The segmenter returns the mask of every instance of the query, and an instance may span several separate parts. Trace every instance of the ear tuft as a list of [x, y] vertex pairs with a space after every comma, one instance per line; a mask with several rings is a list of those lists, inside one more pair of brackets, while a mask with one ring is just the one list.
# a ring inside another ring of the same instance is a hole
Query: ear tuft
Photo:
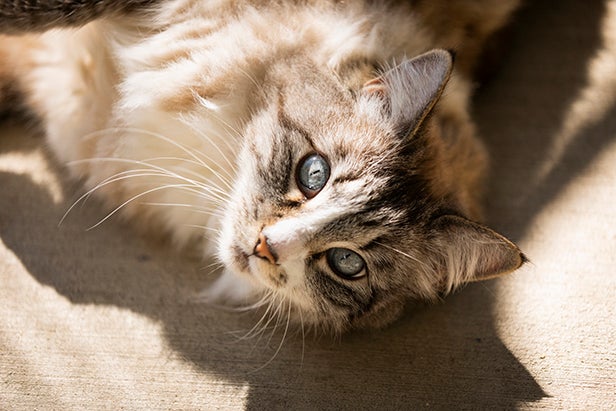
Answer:
[[387, 112], [396, 125], [400, 128], [400, 132], [405, 137], [414, 133], [434, 106], [441, 94], [451, 74], [453, 66], [453, 55], [449, 51], [437, 49], [427, 52], [412, 59], [407, 60], [380, 76], [365, 83], [362, 89], [362, 94], [369, 97], [376, 96], [381, 97]]
[[435, 243], [441, 255], [446, 275], [445, 282], [445, 291], [450, 291], [463, 283], [488, 279], [509, 273], [519, 268], [528, 260], [517, 246], [503, 236], [484, 226], [461, 217], [452, 215], [445, 215], [438, 218], [433, 222], [432, 227], [435, 233]]

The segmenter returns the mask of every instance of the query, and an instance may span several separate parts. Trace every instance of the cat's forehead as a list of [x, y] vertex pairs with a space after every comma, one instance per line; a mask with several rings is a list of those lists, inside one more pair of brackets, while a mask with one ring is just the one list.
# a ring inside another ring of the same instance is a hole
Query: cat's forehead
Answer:
[[382, 150], [398, 142], [388, 138], [392, 132], [388, 128], [389, 124], [383, 120], [381, 106], [366, 104], [359, 97], [361, 90], [351, 89], [329, 71], [303, 62], [288, 62], [285, 66], [271, 69], [271, 75], [279, 80], [269, 92], [270, 103], [276, 107], [269, 112], [276, 113], [277, 119], [283, 130], [299, 130], [304, 137], [309, 136], [312, 141], [324, 150], [329, 150], [331, 155], [338, 154], [342, 155], [362, 152], [366, 155], [379, 155]]
[[281, 87], [277, 91], [277, 109], [283, 119], [289, 119], [308, 128], [317, 128], [321, 125], [331, 124], [354, 115], [353, 110], [353, 100], [350, 94], [344, 91], [334, 80], [313, 74], [308, 74], [299, 82], [292, 82]]
[[339, 160], [352, 159], [354, 163], [360, 162], [365, 163], [392, 156], [398, 151], [400, 144], [399, 139], [393, 138], [391, 127], [372, 111], [364, 109], [354, 100], [350, 94], [342, 96], [343, 92], [339, 90], [325, 95], [320, 95], [321, 98], [316, 100], [314, 94], [310, 98], [290, 102], [289, 98], [279, 99], [276, 109], [276, 120], [280, 128], [280, 132], [300, 137], [306, 140], [317, 150], [322, 152], [331, 158]]

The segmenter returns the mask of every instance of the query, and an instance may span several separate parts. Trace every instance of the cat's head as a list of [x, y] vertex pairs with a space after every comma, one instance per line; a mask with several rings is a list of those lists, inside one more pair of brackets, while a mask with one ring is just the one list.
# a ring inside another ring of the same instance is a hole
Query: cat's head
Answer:
[[264, 296], [282, 302], [297, 321], [338, 331], [359, 326], [380, 326], [395, 319], [408, 299], [432, 299], [466, 282], [492, 277], [518, 268], [525, 259], [515, 245], [497, 233], [466, 218], [468, 209], [455, 186], [467, 184], [460, 176], [445, 177], [449, 155], [432, 129], [431, 113], [451, 74], [453, 61], [450, 52], [436, 50], [406, 61], [365, 84], [358, 90], [347, 90], [336, 77], [309, 64], [296, 61], [280, 62], [279, 67], [272, 67], [261, 92], [265, 103], [254, 114], [245, 131], [245, 144], [239, 157], [236, 189], [227, 210], [219, 245], [219, 255], [222, 261], [250, 284], [247, 289], [226, 287], [226, 299], [240, 299], [247, 295]]

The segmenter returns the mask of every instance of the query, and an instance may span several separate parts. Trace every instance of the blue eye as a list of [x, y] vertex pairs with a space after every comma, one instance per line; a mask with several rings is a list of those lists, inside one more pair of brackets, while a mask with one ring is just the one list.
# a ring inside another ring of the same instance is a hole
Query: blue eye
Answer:
[[334, 273], [341, 277], [348, 279], [356, 279], [365, 276], [365, 263], [361, 256], [354, 251], [344, 248], [334, 248], [327, 250], [326, 255], [328, 264]]
[[299, 188], [307, 198], [312, 198], [321, 191], [329, 179], [330, 173], [330, 168], [328, 162], [320, 155], [315, 153], [307, 156], [302, 159], [297, 170], [297, 180]]

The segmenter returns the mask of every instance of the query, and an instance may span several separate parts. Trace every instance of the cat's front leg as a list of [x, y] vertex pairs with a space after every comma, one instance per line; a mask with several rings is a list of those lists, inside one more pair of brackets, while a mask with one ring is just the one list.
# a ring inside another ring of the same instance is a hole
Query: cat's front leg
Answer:
[[27, 59], [28, 70], [24, 71], [22, 81], [24, 98], [28, 107], [40, 119], [46, 135], [49, 147], [63, 164], [72, 164], [71, 170], [80, 176], [88, 173], [88, 163], [82, 163], [78, 165], [73, 162], [94, 157], [97, 141], [107, 127], [115, 96], [116, 72], [101, 26], [95, 23], [76, 31], [55, 31], [36, 36], [31, 36], [26, 48], [18, 58]]

